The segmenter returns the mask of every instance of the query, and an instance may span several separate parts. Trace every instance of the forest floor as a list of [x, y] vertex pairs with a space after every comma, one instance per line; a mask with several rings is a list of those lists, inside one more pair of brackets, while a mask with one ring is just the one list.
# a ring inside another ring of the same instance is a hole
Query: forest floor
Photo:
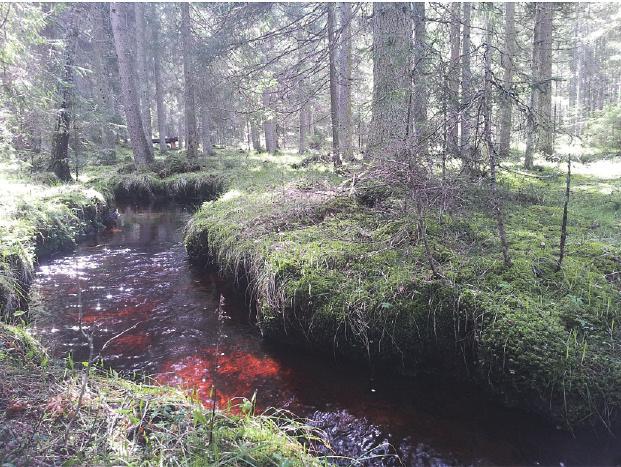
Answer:
[[17, 162], [0, 166], [0, 183], [3, 193], [0, 203], [0, 426], [0, 461], [4, 465], [46, 465], [70, 464], [103, 465], [125, 464], [156, 465], [174, 463], [185, 465], [240, 465], [322, 465], [327, 462], [309, 455], [309, 443], [318, 440], [316, 432], [296, 421], [286, 412], [275, 410], [255, 416], [251, 401], [242, 400], [236, 410], [211, 412], [190, 395], [179, 390], [125, 379], [113, 372], [93, 367], [86, 382], [84, 376], [89, 368], [81, 362], [63, 361], [49, 357], [43, 347], [30, 334], [28, 323], [34, 318], [28, 310], [28, 290], [38, 258], [72, 248], [81, 236], [97, 230], [112, 219], [108, 203], [101, 193], [80, 183], [60, 186], [49, 173], [33, 176]]
[[324, 161], [306, 164], [294, 155], [241, 155], [230, 152], [214, 158], [208, 170], [224, 179], [222, 196], [204, 204], [191, 221], [186, 237], [187, 252], [197, 261], [213, 262], [248, 285], [257, 306], [259, 327], [265, 337], [371, 361], [376, 369], [396, 369], [407, 374], [430, 370], [456, 379], [470, 378], [503, 402], [543, 414], [566, 428], [592, 422], [612, 428], [621, 407], [621, 331], [621, 181], [609, 169], [593, 175], [593, 165], [575, 165], [569, 209], [567, 255], [560, 271], [556, 271], [565, 185], [563, 167], [543, 167], [526, 177], [509, 162], [501, 173], [500, 187], [513, 266], [504, 268], [487, 186], [481, 183], [465, 184], [449, 207], [428, 206], [425, 221], [428, 244], [439, 274], [432, 274], [415, 210], [407, 208], [406, 195], [397, 188], [354, 177], [359, 167], [346, 167], [336, 175]]
[[[5, 271], [32, 271], [35, 254], [49, 246], [70, 245], [80, 233], [102, 221], [103, 210], [88, 208], [111, 200], [143, 203], [170, 199], [197, 204], [205, 200], [189, 224], [184, 242], [193, 261], [215, 264], [248, 286], [257, 308], [258, 325], [265, 337], [374, 363], [375, 370], [389, 369], [405, 373], [436, 372], [456, 380], [467, 378], [507, 404], [535, 411], [569, 428], [592, 421], [613, 429], [621, 404], [621, 331], [621, 181], [608, 166], [594, 173], [593, 165], [575, 165], [569, 211], [567, 256], [560, 271], [556, 271], [564, 192], [563, 167], [544, 167], [527, 176], [509, 162], [499, 177], [513, 267], [504, 268], [487, 186], [481, 183], [465, 184], [449, 207], [431, 206], [426, 209], [425, 232], [438, 275], [432, 275], [416, 212], [409, 208], [404, 191], [359, 175], [367, 170], [355, 162], [335, 173], [326, 160], [287, 154], [251, 154], [230, 150], [189, 163], [180, 152], [158, 160], [150, 170], [137, 170], [126, 158], [114, 166], [85, 167], [77, 185], [56, 186], [42, 174], [39, 183], [6, 178], [11, 196], [2, 200], [3, 288], [27, 277]], [[30, 384], [30, 374], [41, 380], [59, 377], [74, 399], [79, 378], [65, 371], [47, 377], [48, 369], [32, 370], [13, 365], [3, 349], [2, 370]], [[276, 428], [282, 425], [267, 419], [266, 450], [283, 443], [298, 463], [308, 463], [303, 445]], [[262, 419], [233, 418], [219, 414], [231, 438], [244, 445], [231, 456], [262, 444], [246, 436], [244, 423], [264, 423]], [[107, 445], [103, 455], [126, 455], [116, 448], [127, 441], [133, 450], [128, 455], [176, 456], [178, 452], [163, 445], [151, 452], [128, 434], [121, 444]], [[119, 418], [117, 429], [145, 412], [146, 397], [137, 395], [129, 412], [120, 404], [107, 404]], [[105, 393], [94, 381], [112, 384], [110, 392], [124, 401], [127, 381], [93, 375], [93, 394]], [[48, 424], [47, 399], [30, 404], [37, 410], [15, 411], [26, 421], [34, 413]], [[182, 404], [183, 424], [199, 430], [191, 400]], [[19, 307], [19, 294], [3, 294], [3, 310]], [[10, 383], [3, 386], [4, 418], [13, 395]], [[184, 453], [193, 452], [192, 436], [175, 445]], [[16, 347], [3, 329], [4, 349]], [[65, 427], [69, 411], [58, 419]], [[151, 420], [155, 426], [162, 415], [156, 413]]]

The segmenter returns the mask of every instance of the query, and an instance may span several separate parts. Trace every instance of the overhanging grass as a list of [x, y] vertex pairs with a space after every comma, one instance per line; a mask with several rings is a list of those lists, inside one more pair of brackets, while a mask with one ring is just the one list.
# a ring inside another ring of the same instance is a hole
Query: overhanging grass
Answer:
[[82, 370], [64, 369], [57, 360], [48, 362], [44, 352], [23, 328], [6, 326], [0, 322], [0, 368], [3, 378], [0, 388], [0, 458], [9, 463], [55, 465], [200, 465], [310, 466], [326, 465], [329, 460], [313, 457], [309, 451], [309, 443], [319, 442], [318, 433], [293, 419], [288, 412], [273, 410], [257, 416], [252, 414], [250, 401], [242, 401], [238, 416], [230, 412], [217, 411], [212, 419], [212, 412], [184, 392], [172, 388], [131, 382], [120, 377], [114, 373], [93, 369], [86, 385], [81, 407], [76, 415], [76, 402], [83, 387]]
[[[57, 361], [49, 361], [45, 351], [24, 327], [7, 325], [0, 322], [0, 457], [6, 463], [113, 465], [117, 464], [144, 465], [326, 465], [329, 461], [311, 456], [310, 444], [321, 442], [316, 431], [297, 421], [286, 411], [272, 410], [257, 416], [249, 412], [250, 402], [243, 400], [238, 414], [220, 410], [213, 415], [196, 400], [180, 390], [127, 381], [114, 373], [93, 369], [86, 387], [75, 368], [66, 369]], [[100, 182], [116, 175], [122, 178], [118, 184], [136, 200], [134, 189], [145, 195], [144, 201], [152, 201], [160, 185], [169, 197], [183, 201], [210, 198], [219, 190], [220, 179], [205, 173], [180, 173], [154, 182], [152, 174], [134, 174], [118, 175], [118, 166], [94, 170], [101, 180], [84, 177], [93, 186], [102, 187], [106, 197], [81, 185], [58, 185], [4, 170], [1, 182], [11, 195], [2, 199], [0, 217], [0, 302], [3, 320], [19, 322], [24, 315], [15, 311], [26, 306], [36, 258], [72, 246], [80, 235], [99, 228], [107, 213], [106, 196], [111, 201], [114, 196], [105, 188], [117, 186]], [[76, 416], [76, 402], [83, 387], [87, 388], [80, 409]]]
[[84, 234], [96, 231], [105, 222], [109, 207], [102, 195], [96, 191], [78, 184], [72, 185], [46, 185], [35, 182], [30, 176], [0, 166], [0, 184], [4, 192], [0, 202], [0, 318], [8, 321], [15, 310], [26, 305], [27, 291], [32, 278], [35, 259], [74, 246], [77, 239]]
[[292, 170], [288, 161], [269, 160], [246, 164], [246, 176], [232, 176], [228, 190], [218, 200], [204, 204], [187, 229], [186, 246], [190, 255], [198, 261], [215, 261], [225, 271], [247, 282], [257, 305], [260, 329], [268, 337], [376, 361], [406, 371], [441, 371], [475, 379], [484, 388], [510, 404], [538, 412], [568, 426], [597, 421], [609, 426], [621, 407], [621, 337], [618, 324], [621, 317], [620, 284], [609, 278], [621, 268], [620, 196], [600, 192], [604, 184], [619, 190], [620, 180], [600, 180], [576, 175], [570, 209], [568, 256], [560, 273], [553, 268], [559, 236], [563, 187], [563, 177], [540, 180], [505, 174], [501, 184], [508, 214], [507, 228], [514, 265], [509, 271], [502, 266], [494, 221], [487, 212], [484, 190], [473, 188], [464, 193], [465, 209], [441, 216], [431, 210], [427, 219], [429, 243], [445, 279], [433, 279], [417, 231], [417, 217], [403, 212], [399, 193], [381, 194], [379, 203], [339, 189], [345, 180], [316, 165], [304, 170]]
[[88, 185], [105, 194], [108, 199], [112, 201], [146, 204], [156, 201], [176, 201], [186, 203], [195, 203], [216, 198], [222, 191], [224, 186], [227, 182], [227, 177], [223, 170], [218, 166], [218, 161], [214, 159], [207, 162], [203, 161], [188, 161], [180, 151], [166, 157], [161, 156], [149, 167], [138, 170], [133, 163], [128, 162], [106, 167], [92, 166], [86, 168], [84, 177]]

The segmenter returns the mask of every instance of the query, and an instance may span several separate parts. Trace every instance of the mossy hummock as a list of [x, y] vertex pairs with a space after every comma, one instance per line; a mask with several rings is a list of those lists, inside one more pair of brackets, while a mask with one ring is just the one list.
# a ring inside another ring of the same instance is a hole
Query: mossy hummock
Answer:
[[228, 191], [217, 200], [203, 204], [188, 227], [185, 241], [189, 256], [199, 262], [217, 263], [223, 270], [248, 284], [258, 312], [258, 324], [265, 337], [360, 359], [370, 359], [376, 365], [408, 373], [436, 371], [454, 379], [471, 379], [507, 404], [534, 411], [569, 427], [596, 421], [611, 427], [621, 407], [621, 336], [618, 325], [621, 314], [621, 296], [618, 283], [610, 280], [610, 274], [620, 267], [619, 211], [592, 187], [592, 180], [576, 178], [577, 189], [583, 190], [572, 201], [569, 253], [560, 272], [554, 266], [561, 214], [562, 182], [503, 177], [502, 186], [507, 203], [509, 240], [515, 264], [507, 270], [502, 264], [493, 219], [478, 202], [482, 194], [475, 189], [464, 196], [473, 198], [469, 214], [429, 212], [425, 223], [429, 244], [442, 278], [432, 275], [423, 243], [418, 235], [416, 215], [404, 210], [400, 193], [364, 193], [344, 188], [348, 180], [329, 173], [321, 165], [291, 171], [274, 160], [246, 167], [249, 176], [233, 178]]

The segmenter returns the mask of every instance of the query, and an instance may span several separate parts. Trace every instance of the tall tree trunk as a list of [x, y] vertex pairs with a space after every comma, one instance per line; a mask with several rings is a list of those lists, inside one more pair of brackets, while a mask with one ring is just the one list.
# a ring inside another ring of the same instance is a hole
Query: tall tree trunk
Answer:
[[182, 21], [181, 30], [183, 54], [184, 86], [184, 107], [185, 119], [186, 141], [186, 150], [188, 158], [196, 158], [198, 155], [198, 147], [199, 143], [198, 138], [197, 123], [195, 105], [195, 92], [194, 88], [195, 72], [193, 65], [193, 47], [191, 35], [191, 23], [189, 3], [181, 3]]
[[336, 61], [337, 45], [335, 33], [336, 25], [336, 19], [334, 3], [327, 3], [328, 13], [328, 31], [329, 53], [330, 98], [332, 138], [332, 160], [335, 167], [341, 165], [341, 161], [339, 139], [339, 102], [338, 89], [339, 85], [337, 81]]
[[298, 70], [299, 75], [298, 82], [298, 94], [299, 108], [298, 115], [299, 119], [298, 140], [298, 153], [301, 154], [305, 153], [308, 148], [307, 136], [308, 132], [308, 106], [307, 79], [304, 75], [304, 71], [303, 67], [305, 62], [305, 55], [304, 38], [301, 29], [297, 35], [298, 59], [300, 66]]
[[539, 70], [540, 74], [538, 88], [539, 92], [538, 103], [538, 107], [540, 118], [538, 128], [539, 138], [538, 136], [539, 150], [545, 155], [550, 155], [554, 152], [553, 145], [554, 123], [552, 117], [552, 29], [553, 13], [554, 3], [543, 2], [540, 4], [541, 12], [540, 37], [541, 46], [540, 47]]
[[60, 84], [60, 93], [61, 101], [52, 140], [52, 148], [50, 168], [61, 181], [71, 181], [71, 176], [69, 162], [69, 155], [68, 151], [71, 123], [71, 107], [73, 103], [73, 94], [74, 80], [73, 69], [77, 44], [79, 12], [75, 11], [77, 7], [72, 5], [68, 12], [69, 17], [67, 23], [67, 29], [65, 37], [64, 65], [62, 82]]
[[483, 132], [489, 159], [492, 209], [496, 220], [498, 233], [505, 267], [510, 267], [512, 263], [509, 252], [509, 248], [505, 230], [502, 197], [499, 195], [497, 187], [496, 170], [497, 165], [496, 152], [492, 137], [492, 126], [491, 122], [492, 114], [492, 53], [493, 49], [492, 47], [493, 33], [490, 18], [491, 13], [487, 10], [486, 15], [486, 31], [484, 63], [484, 82], [483, 121], [484, 125]]
[[136, 85], [135, 62], [132, 57], [128, 39], [127, 22], [127, 4], [119, 3], [110, 3], [110, 15], [118, 61], [119, 71], [129, 136], [134, 155], [134, 159], [137, 165], [145, 165], [153, 160], [153, 154], [151, 142], [146, 139], [142, 123], [139, 104], [139, 98]]
[[167, 145], [165, 140], [167, 132], [166, 129], [166, 119], [164, 99], [164, 89], [162, 77], [162, 72], [161, 59], [163, 46], [160, 42], [160, 21], [159, 12], [156, 4], [151, 4], [151, 25], [153, 48], [153, 72], [155, 84], [158, 136], [159, 140], [160, 150], [163, 153], [167, 151]]
[[299, 88], [299, 92], [298, 92], [300, 101], [299, 116], [299, 128], [298, 149], [298, 153], [302, 154], [306, 152], [308, 147], [307, 139], [308, 125], [307, 119], [308, 117], [308, 113], [306, 101], [307, 100], [305, 83], [304, 79], [300, 79], [298, 84]]
[[414, 130], [416, 149], [419, 154], [423, 157], [427, 156], [429, 147], [427, 129], [427, 107], [428, 101], [426, 80], [428, 79], [427, 74], [427, 41], [425, 17], [425, 2], [413, 2], [413, 8], [414, 30], [414, 62], [412, 112], [414, 124]]
[[472, 4], [464, 1], [463, 6], [462, 57], [462, 69], [461, 84], [462, 90], [461, 103], [462, 113], [460, 123], [461, 131], [460, 150], [461, 156], [466, 166], [470, 167], [475, 164], [475, 155], [472, 150], [471, 133], [472, 116], [471, 109], [473, 95], [472, 94], [471, 49], [471, 18]]
[[504, 51], [502, 55], [503, 77], [503, 93], [501, 101], [500, 129], [499, 138], [499, 157], [504, 158], [509, 157], [512, 126], [512, 103], [513, 99], [512, 94], [513, 74], [514, 66], [513, 62], [515, 57], [516, 45], [515, 18], [515, 4], [511, 2], [505, 2], [505, 44]]
[[308, 125], [308, 133], [310, 137], [316, 136], [315, 135], [315, 107], [312, 101], [312, 99], [309, 103], [308, 108], [308, 119], [307, 117]]
[[213, 144], [211, 120], [208, 106], [209, 98], [209, 92], [202, 92], [200, 100], [200, 130], [203, 153], [208, 156], [211, 156], [215, 155]]
[[101, 159], [106, 162], [111, 163], [116, 160], [116, 135], [111, 126], [113, 122], [115, 111], [112, 99], [113, 92], [110, 86], [110, 78], [106, 72], [106, 66], [104, 59], [109, 51], [107, 38], [105, 30], [105, 26], [108, 16], [107, 8], [101, 4], [97, 3], [91, 5], [93, 17], [93, 31], [94, 61], [96, 73], [96, 93], [98, 105], [101, 107]]
[[150, 100], [149, 83], [149, 73], [146, 42], [145, 7], [144, 3], [136, 2], [134, 5], [134, 9], [136, 29], [136, 53], [138, 82], [140, 95], [141, 115], [143, 127], [145, 136], [150, 142], [152, 137]]
[[250, 131], [253, 150], [257, 152], [261, 152], [262, 150], [260, 138], [260, 134], [259, 127], [260, 123], [256, 116], [250, 116]]
[[450, 61], [448, 73], [448, 78], [449, 94], [448, 99], [447, 148], [453, 157], [460, 157], [458, 137], [459, 113], [459, 80], [460, 48], [460, 32], [461, 14], [459, 1], [451, 4], [450, 13], [450, 27], [449, 31], [450, 53]]
[[540, 54], [541, 42], [540, 38], [541, 22], [541, 3], [535, 3], [535, 11], [533, 31], [532, 59], [531, 62], [531, 88], [529, 108], [527, 119], [527, 130], [526, 145], [524, 161], [524, 166], [527, 170], [533, 168], [537, 131], [538, 97], [538, 86], [540, 74], [539, 68], [540, 66]]
[[409, 10], [409, 3], [373, 3], [373, 84], [372, 115], [368, 143], [368, 152], [371, 157], [391, 157], [403, 149], [410, 125], [408, 118], [411, 93], [412, 22], [412, 16]]
[[338, 93], [339, 99], [339, 143], [341, 152], [344, 159], [349, 160], [353, 160], [353, 148], [352, 144], [353, 130], [351, 98], [352, 78], [352, 31], [351, 29], [353, 18], [352, 4], [347, 2], [340, 2], [341, 22], [341, 41], [340, 52], [338, 61], [339, 65], [337, 74], [339, 87]]
[[265, 138], [266, 151], [272, 154], [276, 152], [277, 148], [277, 142], [276, 125], [274, 117], [272, 113], [271, 105], [272, 101], [271, 91], [269, 89], [265, 89], [262, 94], [262, 101], [265, 112], [263, 120], [263, 123]]

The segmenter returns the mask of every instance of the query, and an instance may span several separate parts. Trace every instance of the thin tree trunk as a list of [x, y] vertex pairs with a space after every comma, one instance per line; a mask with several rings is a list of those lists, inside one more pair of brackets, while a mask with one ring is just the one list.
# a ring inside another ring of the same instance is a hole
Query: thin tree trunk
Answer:
[[570, 198], [571, 186], [571, 158], [568, 154], [567, 168], [566, 183], [565, 198], [564, 202], [562, 222], [561, 227], [561, 233], [559, 249], [559, 258], [557, 264], [557, 271], [561, 269], [562, 265], [565, 255], [565, 250], [567, 234], [568, 211], [568, 207]]
[[535, 15], [533, 31], [532, 62], [531, 60], [531, 89], [529, 109], [527, 117], [527, 137], [524, 163], [524, 167], [529, 170], [533, 168], [534, 158], [534, 152], [536, 143], [537, 129], [538, 97], [538, 87], [540, 72], [539, 73], [540, 51], [541, 43], [540, 39], [541, 9], [541, 4], [535, 3]]
[[330, 96], [331, 121], [332, 135], [332, 160], [335, 167], [341, 165], [341, 161], [339, 141], [339, 104], [338, 87], [336, 67], [336, 60], [337, 46], [335, 34], [336, 22], [336, 18], [334, 8], [334, 3], [327, 3], [328, 13], [328, 31], [329, 53]]
[[109, 164], [116, 160], [116, 135], [111, 126], [114, 116], [115, 111], [112, 99], [113, 92], [110, 86], [110, 79], [107, 73], [104, 58], [108, 52], [108, 42], [105, 30], [105, 23], [108, 18], [107, 9], [101, 4], [97, 3], [92, 5], [93, 23], [93, 31], [94, 61], [96, 72], [96, 76], [95, 85], [97, 88], [96, 94], [98, 103], [101, 107], [102, 118], [101, 119], [101, 159]]
[[206, 91], [201, 94], [200, 105], [200, 116], [201, 120], [200, 124], [201, 134], [201, 141], [203, 149], [203, 153], [208, 156], [212, 156], [215, 155], [213, 144], [211, 121], [208, 106], [208, 99], [209, 95]]
[[504, 263], [505, 267], [510, 267], [512, 263], [509, 252], [509, 248], [505, 230], [503, 209], [501, 196], [498, 192], [497, 185], [496, 166], [497, 168], [496, 151], [492, 138], [491, 120], [492, 116], [492, 43], [493, 34], [489, 10], [486, 14], [486, 33], [484, 64], [484, 87], [483, 120], [484, 126], [483, 130], [486, 143], [489, 160], [492, 207], [496, 221]]
[[272, 112], [271, 105], [272, 99], [270, 90], [264, 89], [262, 96], [262, 102], [265, 109], [265, 113], [263, 123], [265, 138], [266, 151], [272, 154], [276, 152], [277, 148], [277, 143], [276, 124]]
[[460, 149], [460, 153], [465, 165], [470, 168], [475, 164], [471, 141], [470, 142], [472, 117], [471, 113], [472, 95], [471, 49], [471, 18], [472, 4], [464, 1], [463, 6], [462, 57], [462, 73], [461, 80], [462, 94], [461, 101], [462, 113], [460, 123], [461, 130]]
[[298, 153], [301, 154], [306, 153], [308, 145], [307, 140], [308, 122], [306, 121], [308, 116], [308, 111], [304, 102], [306, 98], [306, 92], [304, 80], [300, 78], [299, 85], [299, 97], [301, 102], [299, 112], [299, 128], [298, 149]]
[[182, 21], [181, 30], [183, 54], [184, 88], [184, 105], [186, 140], [186, 151], [188, 158], [196, 158], [198, 155], [198, 147], [199, 143], [198, 138], [195, 99], [194, 77], [195, 71], [193, 65], [193, 47], [191, 35], [191, 23], [189, 3], [181, 3]]
[[413, 116], [415, 141], [417, 151], [422, 157], [427, 158], [429, 144], [427, 132], [427, 106], [428, 102], [427, 89], [427, 60], [426, 56], [427, 44], [425, 17], [425, 2], [413, 2], [413, 8], [414, 30], [414, 45], [413, 104], [412, 112]]
[[512, 91], [514, 62], [516, 47], [515, 18], [515, 4], [511, 2], [505, 2], [505, 49], [502, 55], [502, 65], [504, 70], [503, 77], [503, 94], [501, 102], [500, 128], [499, 139], [499, 157], [504, 158], [509, 157], [512, 126], [512, 101], [513, 103]]
[[149, 74], [146, 41], [145, 8], [144, 3], [136, 2], [134, 5], [134, 9], [136, 29], [136, 55], [138, 83], [140, 95], [141, 115], [143, 127], [145, 136], [150, 142], [152, 137], [151, 118], [149, 82]]
[[368, 152], [371, 157], [381, 158], [394, 156], [404, 148], [410, 125], [408, 118], [411, 94], [412, 26], [412, 17], [408, 3], [373, 3], [373, 86], [372, 115], [368, 141]]
[[53, 135], [50, 168], [59, 179], [66, 182], [72, 180], [70, 171], [68, 147], [69, 143], [71, 124], [71, 107], [73, 103], [73, 85], [74, 79], [73, 70], [78, 34], [78, 26], [79, 12], [75, 11], [76, 7], [72, 5], [68, 13], [67, 31], [65, 37], [64, 63], [63, 76], [60, 88], [61, 103], [58, 112], [55, 129]]
[[314, 104], [310, 101], [308, 107], [308, 135], [311, 137], [315, 136], [315, 113]]
[[553, 136], [554, 130], [552, 116], [552, 30], [553, 12], [554, 4], [544, 2], [540, 4], [541, 12], [540, 39], [541, 44], [540, 48], [539, 69], [540, 73], [538, 87], [539, 93], [538, 104], [538, 108], [540, 116], [539, 128], [539, 136], [538, 140], [540, 152], [546, 155], [550, 155], [554, 152], [553, 145]]
[[250, 122], [250, 131], [252, 144], [252, 148], [257, 152], [261, 152], [262, 150], [260, 138], [260, 134], [259, 127], [260, 123], [257, 121], [257, 117], [251, 115]]
[[127, 4], [119, 3], [110, 3], [110, 14], [117, 55], [124, 105], [130, 140], [134, 155], [134, 159], [137, 165], [145, 165], [153, 160], [152, 143], [146, 139], [142, 124], [136, 82], [135, 67], [128, 41], [127, 20]]
[[151, 4], [151, 21], [153, 48], [153, 71], [155, 84], [158, 136], [159, 140], [160, 150], [163, 154], [167, 151], [166, 136], [166, 119], [164, 99], [164, 89], [162, 77], [162, 72], [161, 59], [163, 46], [160, 42], [160, 19], [157, 5]]
[[459, 1], [451, 4], [450, 15], [451, 13], [449, 34], [450, 50], [450, 63], [448, 73], [449, 96], [448, 115], [447, 142], [448, 149], [453, 157], [460, 157], [458, 137], [459, 113], [459, 77], [460, 55], [460, 30], [461, 14]]
[[306, 152], [308, 147], [307, 138], [308, 128], [308, 124], [307, 120], [308, 116], [308, 105], [307, 84], [307, 80], [305, 76], [303, 76], [304, 52], [304, 38], [300, 29], [297, 36], [297, 40], [299, 53], [298, 58], [300, 64], [302, 64], [298, 72], [300, 76], [298, 79], [298, 94], [299, 108], [298, 115], [299, 119], [298, 140], [298, 153], [302, 154]]
[[339, 138], [340, 148], [342, 155], [345, 160], [353, 160], [353, 148], [352, 143], [353, 131], [351, 99], [352, 77], [352, 32], [351, 28], [353, 17], [352, 4], [347, 2], [340, 2], [341, 22], [341, 41], [340, 52], [338, 61], [339, 65], [337, 74], [339, 87], [338, 93], [339, 99]]

